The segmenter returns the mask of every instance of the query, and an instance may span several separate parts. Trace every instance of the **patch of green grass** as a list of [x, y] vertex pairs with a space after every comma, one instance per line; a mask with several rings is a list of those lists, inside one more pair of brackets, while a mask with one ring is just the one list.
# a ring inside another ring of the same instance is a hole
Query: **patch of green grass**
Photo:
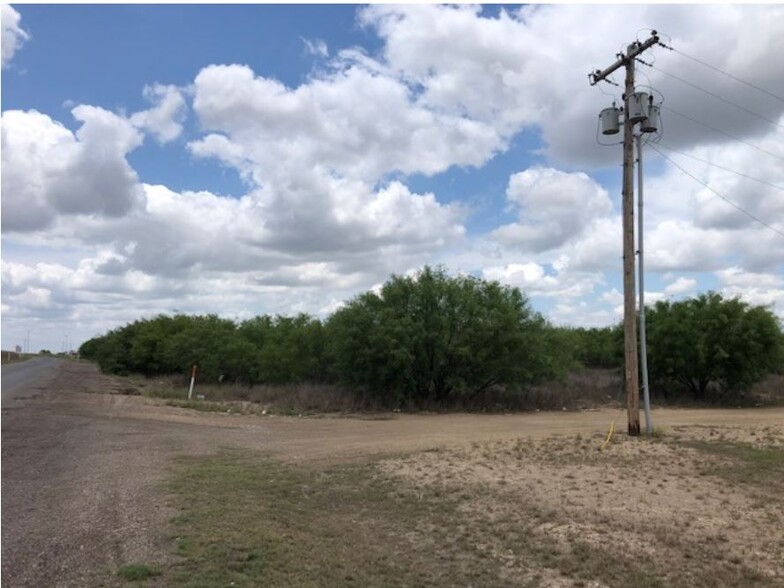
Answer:
[[118, 576], [128, 582], [137, 581], [142, 581], [162, 575], [162, 571], [155, 567], [149, 566], [145, 564], [128, 564], [120, 568], [117, 573]]
[[231, 405], [213, 402], [209, 402], [196, 400], [179, 400], [173, 399], [167, 401], [165, 404], [169, 406], [191, 409], [204, 412], [222, 412], [226, 413], [231, 412], [239, 412], [236, 408]]
[[570, 552], [559, 554], [556, 559], [556, 564], [561, 573], [573, 578], [585, 581], [601, 578], [608, 586], [634, 586], [638, 588], [662, 588], [671, 585], [658, 575], [653, 559], [647, 558], [637, 558], [637, 561], [632, 561], [605, 547], [595, 547], [586, 542], [573, 541]]
[[253, 414], [257, 415], [262, 413], [262, 407], [254, 404], [245, 404], [230, 402], [220, 402], [200, 400], [190, 400], [170, 399], [165, 402], [166, 405], [189, 409], [204, 412], [232, 413], [239, 414]]
[[748, 443], [721, 441], [694, 441], [685, 444], [705, 453], [722, 459], [720, 463], [707, 465], [705, 471], [710, 474], [717, 475], [734, 483], [752, 485], [778, 493], [781, 497], [784, 493], [784, 448], [778, 447], [760, 447]]
[[[167, 573], [167, 584], [194, 586], [368, 586], [446, 586], [465, 585], [520, 586], [529, 581], [520, 574], [527, 571], [554, 567], [583, 580], [599, 579], [614, 585], [631, 577], [640, 586], [659, 586], [647, 563], [585, 546], [565, 551], [548, 536], [535, 531], [536, 522], [487, 520], [471, 492], [439, 486], [412, 485], [383, 476], [374, 463], [342, 466], [319, 470], [292, 467], [247, 452], [227, 451], [213, 457], [182, 459], [168, 488], [181, 513], [172, 521], [178, 535], [174, 545], [182, 560]], [[511, 552], [521, 573], [510, 573], [506, 557]]]
[[141, 395], [145, 397], [169, 399], [186, 400], [187, 398], [187, 390], [179, 388], [174, 388], [150, 386], [141, 386]]
[[[176, 543], [178, 553], [185, 559], [172, 572], [175, 585], [224, 586], [232, 582], [237, 586], [355, 586], [408, 585], [417, 583], [416, 567], [405, 553], [396, 553], [401, 547], [398, 535], [406, 532], [394, 513], [397, 501], [387, 497], [387, 489], [362, 467], [351, 467], [319, 472], [292, 468], [248, 454], [231, 452], [213, 458], [184, 461], [169, 488], [181, 506], [181, 513], [173, 522], [180, 536]], [[416, 513], [427, 510], [426, 506], [410, 505]], [[416, 515], [403, 508], [401, 515], [412, 514], [411, 523]]]

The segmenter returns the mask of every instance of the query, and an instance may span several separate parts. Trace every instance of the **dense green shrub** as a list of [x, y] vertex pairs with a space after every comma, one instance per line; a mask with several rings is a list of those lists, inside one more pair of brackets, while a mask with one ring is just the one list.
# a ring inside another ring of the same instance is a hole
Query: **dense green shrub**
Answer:
[[162, 315], [153, 319], [137, 321], [86, 342], [79, 349], [83, 357], [95, 360], [104, 372], [119, 374], [137, 373], [149, 376], [165, 374], [189, 374], [192, 365], [198, 365], [200, 380], [212, 381], [241, 382], [250, 385], [257, 383], [293, 383], [319, 379], [324, 371], [322, 356], [323, 339], [321, 322], [304, 314], [296, 317], [257, 317], [238, 326], [232, 321], [212, 315], [200, 316], [179, 315], [172, 317]]
[[721, 295], [712, 292], [695, 298], [676, 302], [660, 301], [646, 311], [648, 330], [648, 362], [651, 379], [662, 389], [682, 387], [690, 391], [696, 400], [705, 400], [710, 389], [724, 394], [743, 390], [772, 372], [780, 371], [784, 366], [784, 337], [777, 319], [767, 307], [752, 306], [736, 298], [724, 299]]
[[333, 368], [340, 381], [374, 391], [392, 404], [425, 402], [443, 404], [453, 395], [474, 396], [497, 384], [517, 388], [565, 372], [566, 363], [554, 347], [554, 341], [543, 318], [532, 310], [526, 298], [516, 289], [466, 276], [450, 277], [441, 269], [426, 268], [414, 277], [393, 276], [381, 289], [379, 294], [369, 292], [357, 297], [333, 315], [327, 325], [330, 341], [330, 356]]
[[[140, 320], [85, 342], [80, 349], [82, 357], [95, 360], [105, 372], [117, 374], [137, 373], [152, 376], [189, 373], [192, 365], [198, 365], [200, 381], [246, 384], [338, 384], [357, 393], [376, 406], [475, 406], [486, 398], [513, 395], [542, 380], [560, 377], [574, 367], [620, 368], [623, 360], [623, 333], [620, 325], [603, 328], [553, 328], [531, 306], [520, 290], [468, 276], [450, 276], [442, 269], [426, 268], [412, 277], [393, 276], [379, 291], [358, 295], [325, 321], [303, 314], [294, 317], [260, 316], [238, 323], [214, 315], [194, 316], [179, 315]], [[680, 390], [687, 390], [696, 399], [735, 402], [739, 393], [772, 372], [784, 373], [784, 339], [779, 322], [769, 309], [711, 293], [679, 302], [662, 301], [647, 309], [648, 337], [648, 362], [654, 396], [672, 398]]]

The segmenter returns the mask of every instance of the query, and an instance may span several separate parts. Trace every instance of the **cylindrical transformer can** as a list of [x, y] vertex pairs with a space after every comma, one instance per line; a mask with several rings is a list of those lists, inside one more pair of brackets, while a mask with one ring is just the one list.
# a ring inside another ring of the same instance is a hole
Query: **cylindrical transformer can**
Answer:
[[650, 133], [657, 132], [659, 128], [660, 118], [660, 106], [656, 105], [650, 105], [648, 115], [641, 123], [640, 127], [640, 131], [644, 133]]
[[648, 94], [645, 92], [634, 92], [630, 98], [629, 103], [629, 119], [631, 123], [637, 123], [648, 117]]
[[602, 110], [600, 114], [602, 133], [604, 135], [613, 135], [619, 133], [619, 128], [620, 110], [614, 106]]

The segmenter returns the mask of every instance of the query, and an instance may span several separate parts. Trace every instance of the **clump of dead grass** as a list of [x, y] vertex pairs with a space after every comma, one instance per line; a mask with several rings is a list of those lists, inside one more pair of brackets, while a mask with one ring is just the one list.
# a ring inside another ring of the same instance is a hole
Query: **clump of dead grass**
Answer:
[[[513, 390], [502, 387], [493, 387], [477, 395], [456, 395], [438, 404], [418, 403], [392, 406], [370, 392], [352, 390], [336, 385], [310, 383], [248, 386], [233, 384], [204, 384], [197, 382], [191, 399], [187, 398], [188, 380], [180, 376], [150, 378], [128, 377], [129, 389], [144, 396], [179, 401], [185, 400], [221, 403], [237, 412], [275, 414], [296, 414], [406, 411], [404, 412], [431, 411], [501, 412], [545, 410], [572, 410], [619, 404], [621, 393], [617, 374], [612, 370], [584, 370], [567, 375], [566, 379], [547, 382], [527, 389]], [[215, 408], [215, 412], [229, 409]], [[259, 410], [247, 404], [259, 406]]]

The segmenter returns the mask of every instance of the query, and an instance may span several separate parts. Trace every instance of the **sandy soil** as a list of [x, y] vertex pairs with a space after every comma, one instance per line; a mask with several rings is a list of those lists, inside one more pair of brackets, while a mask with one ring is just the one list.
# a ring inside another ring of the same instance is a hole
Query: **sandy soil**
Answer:
[[[531, 462], [529, 469], [514, 469], [518, 444], [567, 443], [552, 440], [553, 435], [581, 435], [581, 443], [601, 441], [613, 421], [621, 431], [608, 455], [637, 459], [641, 444], [624, 436], [625, 412], [616, 410], [505, 415], [399, 415], [306, 418], [205, 413], [167, 406], [159, 400], [123, 395], [123, 382], [99, 374], [92, 365], [64, 361], [56, 382], [2, 406], [2, 582], [9, 586], [81, 586], [118, 583], [113, 573], [126, 562], [164, 562], [171, 550], [167, 524], [173, 514], [160, 490], [175, 456], [206, 454], [228, 445], [257, 449], [283, 460], [316, 467], [375, 454], [399, 455], [439, 447], [453, 457], [444, 462], [441, 451], [387, 462], [388, 473], [417, 484], [450, 483], [501, 484], [548, 508], [594, 509], [597, 514], [582, 527], [554, 522], [549, 532], [568, 538], [573, 532], [600, 540], [623, 540], [622, 530], [640, 517], [641, 504], [655, 514], [657, 525], [683, 517], [695, 522], [685, 533], [717, 534], [730, 519], [737, 527], [732, 540], [753, 551], [759, 568], [770, 572], [773, 553], [750, 540], [765, 514], [748, 516], [748, 498], [714, 485], [686, 488], [678, 473], [692, 467], [695, 456], [669, 456], [666, 445], [645, 445], [646, 457], [665, 468], [638, 476], [612, 473], [608, 464]], [[779, 438], [784, 420], [784, 408], [741, 410], [655, 410], [655, 425], [675, 435], [707, 435], [718, 430], [744, 438], [766, 434]], [[721, 507], [724, 523], [708, 516], [708, 510]], [[486, 455], [505, 455], [488, 470]], [[613, 498], [594, 490], [608, 488], [612, 484]], [[554, 491], [565, 480], [570, 480], [566, 490]], [[710, 500], [694, 500], [698, 494], [716, 497]]]
[[721, 586], [784, 585], [784, 518], [781, 479], [772, 487], [728, 480], [717, 473], [724, 463], [723, 459], [683, 445], [683, 441], [718, 439], [756, 443], [759, 447], [784, 445], [784, 421], [761, 428], [747, 426], [679, 427], [679, 432], [654, 441], [618, 436], [601, 452], [597, 450], [604, 440], [601, 435], [474, 443], [470, 448], [421, 453], [380, 462], [380, 469], [414, 492], [437, 489], [440, 495], [460, 499], [462, 522], [492, 557], [505, 563], [511, 576], [546, 586], [581, 586], [538, 562], [532, 566], [525, 550], [517, 551], [497, 540], [505, 528], [528, 528], [529, 541], [535, 543], [556, 542], [553, 551], [569, 552], [577, 542], [602, 553], [619, 555], [654, 566], [666, 562], [664, 586]]

